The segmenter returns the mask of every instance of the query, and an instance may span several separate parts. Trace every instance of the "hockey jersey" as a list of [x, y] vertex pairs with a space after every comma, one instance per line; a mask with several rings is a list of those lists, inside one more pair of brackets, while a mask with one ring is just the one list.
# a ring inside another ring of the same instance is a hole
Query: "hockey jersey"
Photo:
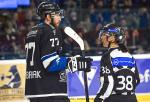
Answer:
[[139, 83], [140, 82], [138, 70], [136, 65], [135, 60], [132, 56], [132, 55], [127, 52], [123, 52], [118, 48], [111, 48], [102, 56], [100, 68], [100, 78], [101, 86], [99, 90], [97, 95], [102, 99], [106, 99], [108, 97], [112, 94], [124, 95], [133, 94], [134, 94], [135, 89], [136, 87]]
[[66, 77], [65, 69], [67, 64], [67, 58], [65, 57], [60, 56], [59, 51], [60, 53], [62, 41], [60, 32], [51, 25], [48, 25], [44, 23], [42, 23], [35, 26], [33, 27], [31, 31], [27, 34], [26, 39], [26, 46], [25, 44], [26, 52], [26, 61], [27, 63], [26, 68], [27, 66], [26, 73], [26, 79], [25, 94], [28, 98], [37, 97], [59, 96], [67, 96]]

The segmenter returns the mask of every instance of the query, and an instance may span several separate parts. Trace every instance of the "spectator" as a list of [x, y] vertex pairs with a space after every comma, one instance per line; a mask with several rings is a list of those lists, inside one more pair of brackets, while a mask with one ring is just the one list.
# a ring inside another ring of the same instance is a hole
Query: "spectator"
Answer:
[[89, 51], [90, 50], [90, 46], [85, 38], [86, 35], [85, 34], [84, 30], [81, 28], [80, 27], [77, 31], [77, 35], [78, 33], [79, 35], [83, 40], [85, 49], [85, 51]]

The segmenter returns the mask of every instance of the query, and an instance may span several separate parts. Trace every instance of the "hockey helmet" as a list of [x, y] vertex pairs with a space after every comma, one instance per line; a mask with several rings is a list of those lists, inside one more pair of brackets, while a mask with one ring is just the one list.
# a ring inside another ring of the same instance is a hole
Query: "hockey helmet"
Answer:
[[60, 7], [56, 4], [52, 2], [51, 2], [46, 1], [42, 2], [38, 5], [37, 10], [37, 14], [41, 17], [45, 16], [46, 14], [50, 14], [52, 18], [53, 18], [55, 14], [60, 14]]
[[114, 23], [110, 23], [108, 24], [101, 29], [100, 28], [99, 37], [100, 39], [103, 34], [104, 34], [108, 36], [115, 36], [116, 37], [116, 41], [119, 43], [124, 43], [125, 41], [125, 29], [114, 24]]

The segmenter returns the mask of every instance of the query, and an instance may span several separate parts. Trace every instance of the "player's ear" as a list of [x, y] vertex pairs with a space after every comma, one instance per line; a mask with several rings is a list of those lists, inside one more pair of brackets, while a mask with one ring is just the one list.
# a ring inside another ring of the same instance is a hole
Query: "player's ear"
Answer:
[[51, 21], [51, 17], [48, 13], [46, 16], [46, 19], [49, 21]]

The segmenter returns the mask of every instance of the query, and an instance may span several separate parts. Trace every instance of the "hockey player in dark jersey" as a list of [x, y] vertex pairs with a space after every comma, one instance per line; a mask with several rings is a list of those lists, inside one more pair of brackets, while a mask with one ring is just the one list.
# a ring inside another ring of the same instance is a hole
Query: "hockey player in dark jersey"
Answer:
[[[25, 47], [26, 49], [26, 60], [27, 64], [26, 79], [25, 93], [26, 97], [30, 99], [30, 102], [69, 102], [67, 95], [66, 74], [65, 70], [66, 68], [70, 68], [71, 71], [76, 70], [74, 69], [85, 71], [89, 71], [89, 69], [91, 65], [91, 59], [89, 58], [77, 57], [72, 57], [70, 58], [61, 56], [60, 53], [62, 41], [60, 31], [59, 33], [58, 27], [60, 23], [61, 19], [59, 6], [57, 4], [49, 2], [43, 2], [38, 5], [37, 10], [37, 14], [42, 18], [43, 22], [33, 27], [29, 33], [27, 34]], [[79, 64], [79, 63], [83, 63], [84, 64], [80, 65]], [[73, 70], [71, 66], [73, 66]], [[68, 64], [69, 67], [67, 67]]]
[[135, 91], [136, 87], [139, 83], [140, 82], [139, 75], [135, 60], [131, 54], [128, 51], [125, 45], [124, 44], [125, 40], [125, 36], [124, 29], [114, 24], [108, 24], [102, 28], [100, 31], [99, 37], [104, 47], [108, 48], [108, 51], [104, 53], [101, 59], [100, 72], [100, 78], [101, 86], [94, 100], [94, 102], [137, 102]]

